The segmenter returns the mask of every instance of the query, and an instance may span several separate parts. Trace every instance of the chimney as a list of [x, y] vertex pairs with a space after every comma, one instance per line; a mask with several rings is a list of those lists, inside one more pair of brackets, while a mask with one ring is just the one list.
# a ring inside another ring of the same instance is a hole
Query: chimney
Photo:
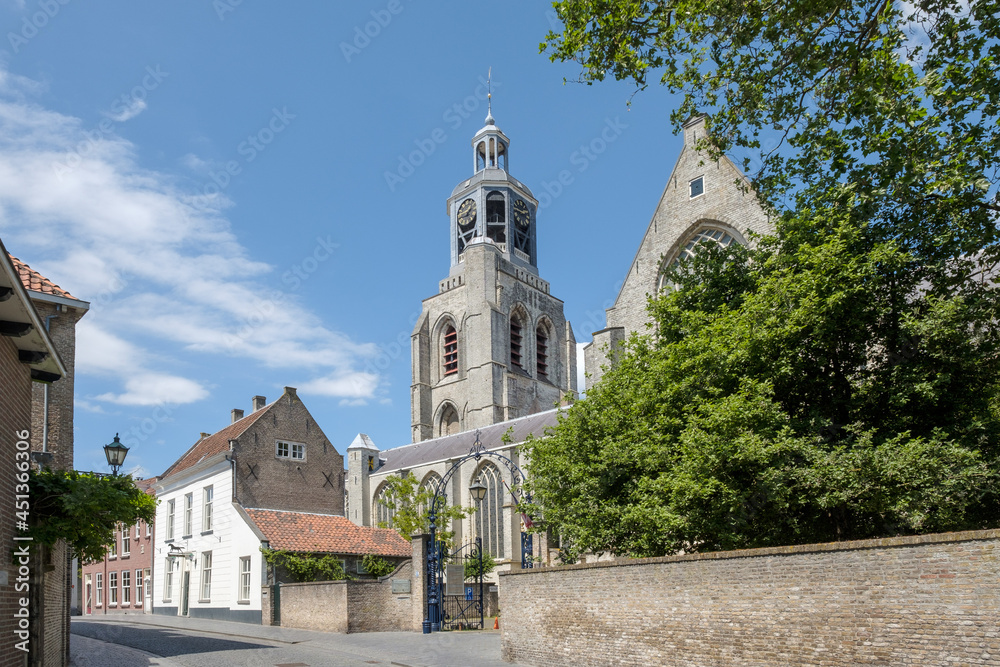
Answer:
[[200, 434], [200, 438], [203, 439], [209, 436], [210, 434], [205, 432], [201, 432]]
[[235, 423], [244, 417], [244, 411], [241, 409], [231, 409], [231, 423]]
[[258, 411], [266, 405], [266, 397], [257, 395], [252, 398], [253, 412]]

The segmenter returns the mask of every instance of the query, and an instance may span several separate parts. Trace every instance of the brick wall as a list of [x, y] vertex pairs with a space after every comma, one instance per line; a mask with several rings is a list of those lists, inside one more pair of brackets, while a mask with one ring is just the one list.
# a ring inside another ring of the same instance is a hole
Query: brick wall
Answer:
[[[15, 476], [16, 472], [17, 432], [31, 430], [31, 399], [32, 385], [29, 368], [18, 361], [17, 351], [11, 340], [0, 336], [0, 554], [13, 554], [15, 547]], [[17, 620], [14, 615], [19, 608], [18, 601], [24, 594], [15, 590], [18, 574], [17, 565], [11, 563], [10, 558], [4, 558], [0, 567], [0, 628], [0, 667], [9, 667], [25, 664], [26, 655], [14, 647], [16, 640], [14, 632], [17, 628]]]
[[807, 665], [1000, 665], [1000, 530], [992, 530], [611, 562], [514, 572], [501, 574], [500, 597], [503, 659], [527, 665], [711, 665], [742, 666]]
[[281, 626], [342, 633], [397, 631], [409, 631], [414, 629], [413, 594], [392, 594], [391, 579], [409, 579], [413, 590], [413, 572], [410, 560], [406, 561], [391, 574], [379, 580], [368, 580], [282, 584], [280, 594]]

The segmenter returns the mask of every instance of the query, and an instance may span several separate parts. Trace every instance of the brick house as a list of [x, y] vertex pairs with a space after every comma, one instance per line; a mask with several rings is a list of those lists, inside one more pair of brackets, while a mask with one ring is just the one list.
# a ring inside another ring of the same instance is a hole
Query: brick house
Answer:
[[[154, 541], [154, 525], [140, 522], [135, 525], [122, 527], [115, 531], [114, 540], [106, 557], [100, 561], [83, 565], [82, 572], [83, 603], [82, 601], [82, 615], [131, 614], [152, 613], [151, 585]], [[148, 494], [154, 495], [153, 486], [158, 478], [135, 480], [136, 486]]]
[[[68, 471], [73, 465], [74, 380], [76, 324], [89, 309], [89, 303], [78, 299], [6, 251], [0, 243], [6, 286], [6, 298], [13, 318], [15, 305], [26, 297], [33, 314], [32, 319], [8, 320], [13, 324], [31, 324], [31, 329], [22, 335], [14, 331], [4, 334], [15, 338], [20, 360], [31, 368], [30, 416], [24, 427], [30, 434], [31, 460], [37, 464]], [[66, 664], [69, 654], [69, 614], [76, 599], [74, 578], [75, 562], [67, 545], [60, 543], [51, 548], [37, 549], [33, 556], [32, 577], [36, 579], [30, 590], [30, 605], [33, 613], [30, 662], [36, 665]], [[43, 335], [52, 349], [36, 363], [29, 360], [43, 351], [34, 340]], [[13, 282], [19, 283], [20, 290], [13, 290]], [[9, 298], [16, 292], [18, 299]]]
[[[17, 505], [26, 496], [26, 488], [19, 488], [23, 482], [15, 476], [26, 472], [30, 466], [32, 445], [38, 441], [32, 421], [33, 391], [37, 382], [51, 383], [64, 380], [69, 372], [21, 276], [17, 266], [0, 241], [0, 393], [0, 464], [8, 473], [0, 477], [0, 520], [5, 528], [0, 531], [0, 551], [15, 557], [0, 564], [0, 630], [9, 640], [8, 648], [0, 654], [0, 666], [25, 665], [29, 657], [34, 664], [62, 664], [62, 648], [68, 648], [68, 617], [64, 628], [57, 613], [53, 623], [40, 614], [46, 610], [59, 610], [59, 604], [67, 599], [66, 587], [53, 586], [52, 579], [61, 575], [65, 585], [67, 572], [64, 549], [44, 550], [28, 542], [17, 540], [19, 533], [15, 522], [24, 518], [16, 515]], [[51, 590], [57, 594], [45, 600], [45, 607], [38, 604], [42, 593]], [[42, 571], [50, 555], [56, 567], [50, 572]], [[17, 556], [24, 550], [28, 551], [29, 557]]]
[[261, 588], [265, 570], [260, 548], [265, 539], [244, 508], [343, 516], [343, 456], [337, 452], [297, 395], [295, 388], [286, 387], [283, 394], [269, 405], [261, 395], [253, 397], [253, 411], [245, 417], [242, 410], [232, 410], [230, 425], [213, 434], [205, 434], [161, 476], [154, 486], [160, 502], [157, 509], [152, 584], [154, 613], [261, 623]]

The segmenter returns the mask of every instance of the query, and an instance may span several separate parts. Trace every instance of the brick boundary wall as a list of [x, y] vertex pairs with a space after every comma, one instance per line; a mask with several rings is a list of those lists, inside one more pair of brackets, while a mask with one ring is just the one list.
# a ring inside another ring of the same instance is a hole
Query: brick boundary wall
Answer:
[[413, 629], [413, 594], [393, 594], [391, 588], [391, 579], [410, 579], [412, 592], [413, 582], [411, 560], [401, 562], [394, 572], [380, 579], [350, 581], [314, 582], [281, 585], [280, 600], [281, 626], [329, 632], [348, 633], [398, 631], [409, 631]]
[[690, 666], [1000, 665], [1000, 529], [642, 559], [632, 559], [501, 573], [500, 588], [502, 659], [526, 665], [663, 665]]

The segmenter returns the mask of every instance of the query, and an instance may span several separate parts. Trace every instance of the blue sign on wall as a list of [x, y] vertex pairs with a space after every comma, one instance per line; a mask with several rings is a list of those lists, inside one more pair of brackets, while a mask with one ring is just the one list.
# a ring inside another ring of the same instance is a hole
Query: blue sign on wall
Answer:
[[473, 587], [471, 586], [466, 586], [465, 589], [465, 600], [467, 601], [471, 601], [474, 599], [473, 596]]

